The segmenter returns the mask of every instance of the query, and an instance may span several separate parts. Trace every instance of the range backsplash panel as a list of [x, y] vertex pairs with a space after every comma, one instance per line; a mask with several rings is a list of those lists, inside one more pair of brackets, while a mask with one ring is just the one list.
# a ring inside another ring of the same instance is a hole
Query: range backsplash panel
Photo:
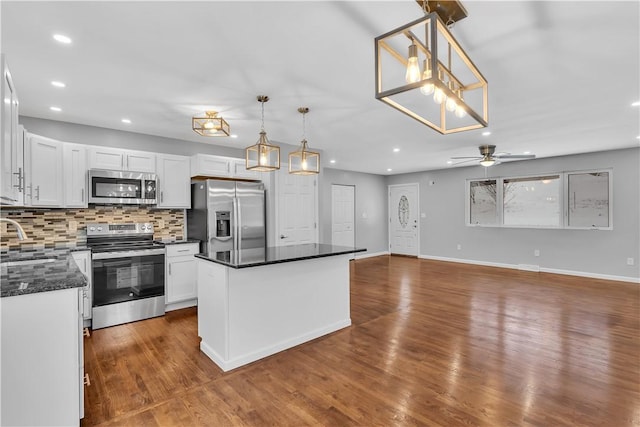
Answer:
[[24, 228], [26, 235], [26, 239], [21, 241], [17, 238], [17, 234], [12, 224], [0, 221], [0, 252], [19, 249], [24, 250], [34, 250], [48, 248], [70, 248], [86, 245], [86, 223], [116, 223], [151, 222], [154, 226], [154, 239], [184, 239], [184, 209], [156, 209], [139, 206], [93, 206], [85, 209], [32, 209], [24, 208], [16, 209], [3, 207], [0, 215], [4, 218], [9, 218], [17, 221]]

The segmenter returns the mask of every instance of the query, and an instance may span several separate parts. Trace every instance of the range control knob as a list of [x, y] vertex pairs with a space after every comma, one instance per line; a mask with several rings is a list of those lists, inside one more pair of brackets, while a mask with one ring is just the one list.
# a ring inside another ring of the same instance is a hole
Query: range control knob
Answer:
[[93, 226], [88, 229], [91, 231], [95, 231], [95, 226], [94, 228]]
[[102, 231], [102, 227], [98, 226], [100, 227], [97, 227], [97, 231]]

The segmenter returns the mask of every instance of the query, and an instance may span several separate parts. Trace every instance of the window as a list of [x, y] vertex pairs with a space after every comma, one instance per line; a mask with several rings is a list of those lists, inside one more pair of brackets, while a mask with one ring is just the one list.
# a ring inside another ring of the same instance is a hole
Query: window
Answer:
[[611, 199], [611, 170], [563, 172], [537, 176], [526, 176], [471, 180], [467, 180], [467, 225], [542, 228], [588, 228], [611, 229], [612, 208]]
[[469, 208], [470, 224], [495, 225], [498, 223], [497, 219], [497, 184], [496, 180], [484, 180], [482, 181], [471, 181], [470, 185]]
[[591, 172], [568, 173], [568, 226], [582, 228], [586, 227], [591, 228], [595, 227], [606, 228], [610, 227], [610, 204], [609, 171], [595, 171]]
[[557, 227], [562, 225], [560, 198], [561, 181], [559, 174], [550, 176], [519, 178], [503, 178], [503, 225], [514, 226]]

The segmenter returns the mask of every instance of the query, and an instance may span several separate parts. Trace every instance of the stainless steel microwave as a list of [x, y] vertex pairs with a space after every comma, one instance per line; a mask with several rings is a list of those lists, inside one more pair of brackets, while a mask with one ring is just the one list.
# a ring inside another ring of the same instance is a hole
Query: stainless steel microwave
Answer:
[[157, 203], [157, 176], [153, 173], [124, 171], [111, 170], [89, 169], [89, 203], [98, 204], [121, 204], [152, 205]]

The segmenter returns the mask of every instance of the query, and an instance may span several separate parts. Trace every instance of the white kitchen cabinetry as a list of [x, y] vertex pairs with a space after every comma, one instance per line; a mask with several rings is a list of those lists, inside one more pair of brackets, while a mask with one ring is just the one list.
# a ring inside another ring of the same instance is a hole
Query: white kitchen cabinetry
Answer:
[[175, 308], [181, 308], [195, 305], [197, 296], [197, 267], [194, 255], [199, 253], [199, 243], [180, 243], [166, 246], [166, 305], [187, 301], [191, 301], [191, 304], [181, 305]]
[[0, 54], [0, 67], [2, 71], [2, 82], [0, 86], [0, 128], [0, 203], [8, 205], [19, 205], [23, 203], [24, 181], [24, 170], [22, 162], [22, 152], [23, 148], [21, 133], [18, 124], [18, 99], [11, 75], [6, 62], [5, 55]]
[[83, 409], [82, 367], [81, 363], [83, 346], [77, 288], [71, 288], [2, 298], [1, 371], [1, 425], [58, 426], [78, 426]]
[[71, 253], [80, 271], [84, 274], [87, 279], [87, 284], [81, 289], [81, 305], [83, 316], [83, 320], [88, 322], [92, 317], [92, 290], [91, 257], [91, 252], [87, 250], [88, 251], [78, 251]]
[[64, 181], [64, 193], [65, 207], [76, 207], [85, 208], [88, 206], [87, 175], [87, 159], [86, 146], [78, 144], [64, 143], [63, 149]]
[[253, 170], [246, 170], [246, 160], [242, 159], [231, 159], [231, 173], [233, 177], [250, 179], [255, 180], [261, 180], [261, 173], [257, 171]]
[[119, 170], [129, 171], [156, 173], [155, 167], [156, 157], [154, 153], [138, 151], [126, 150], [115, 148], [91, 146], [89, 149], [89, 169], [96, 169]]
[[228, 158], [203, 154], [197, 154], [191, 157], [191, 176], [230, 177], [230, 159]]
[[191, 208], [190, 180], [190, 161], [189, 157], [164, 154], [157, 154], [157, 164], [156, 162], [158, 182], [158, 208]]
[[37, 207], [62, 207], [64, 203], [63, 172], [63, 142], [28, 133], [26, 134], [25, 149], [26, 191], [25, 205]]

